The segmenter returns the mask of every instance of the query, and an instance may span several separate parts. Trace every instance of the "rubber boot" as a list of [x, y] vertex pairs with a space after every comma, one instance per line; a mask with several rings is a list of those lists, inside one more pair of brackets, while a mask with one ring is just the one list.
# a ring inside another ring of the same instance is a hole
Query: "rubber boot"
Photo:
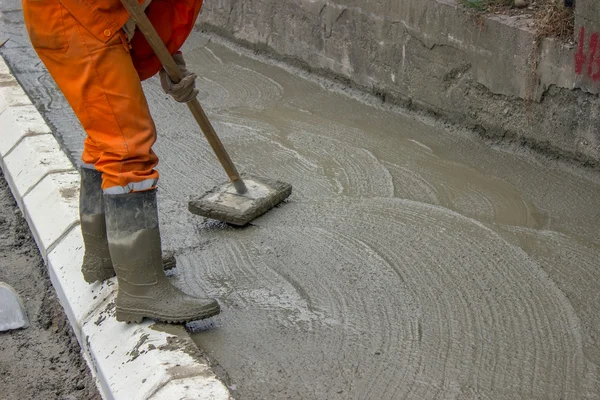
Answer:
[[172, 323], [179, 323], [203, 319], [216, 315], [221, 311], [219, 305], [215, 300], [197, 298], [187, 295], [171, 284], [165, 275], [161, 259], [161, 244], [156, 197], [156, 189], [147, 191], [117, 195], [104, 195], [108, 241], [110, 252], [118, 282], [118, 290], [116, 304], [116, 317], [118, 321], [129, 322], [140, 322], [145, 318]]
[[[82, 267], [82, 271], [85, 281], [89, 283], [100, 282], [115, 276], [115, 273], [109, 251], [107, 239], [105, 218], [103, 194], [101, 187], [102, 181], [102, 174], [94, 169], [85, 168], [81, 168], [80, 199], [80, 215], [81, 227], [85, 250]], [[176, 260], [174, 254], [169, 254], [164, 256], [163, 263], [165, 271], [176, 267]]]
[[91, 283], [108, 279], [115, 275], [109, 251], [106, 233], [105, 215], [104, 211], [103, 196], [101, 186], [102, 180], [101, 173], [95, 170], [86, 168], [81, 168], [80, 201], [80, 215], [81, 227], [85, 250], [82, 268], [83, 275], [86, 282]]

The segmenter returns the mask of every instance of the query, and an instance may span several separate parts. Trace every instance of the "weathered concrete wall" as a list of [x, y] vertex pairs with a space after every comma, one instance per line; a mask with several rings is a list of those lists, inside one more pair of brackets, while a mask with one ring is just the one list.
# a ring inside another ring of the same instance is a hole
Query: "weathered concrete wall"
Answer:
[[576, 21], [576, 32], [581, 31], [577, 28], [585, 27], [588, 31], [593, 31], [598, 32], [600, 25], [600, 2], [597, 0], [577, 0], [575, 11]]
[[578, 77], [578, 81], [582, 83], [587, 87], [595, 88], [600, 87], [600, 1], [596, 0], [577, 0], [575, 11], [575, 38], [577, 41], [577, 46], [574, 58], [575, 70]]
[[596, 166], [600, 165], [600, 65], [588, 75], [588, 64], [574, 61], [579, 47], [563, 45], [549, 39], [535, 45], [535, 35], [526, 21], [496, 16], [483, 20], [467, 12], [451, 0], [215, 0], [206, 2], [199, 23], [204, 29], [211, 30], [282, 59], [296, 63], [317, 72], [344, 79], [385, 99], [409, 107], [427, 110], [448, 120], [474, 128], [487, 137], [514, 140], [544, 152], [565, 157]]

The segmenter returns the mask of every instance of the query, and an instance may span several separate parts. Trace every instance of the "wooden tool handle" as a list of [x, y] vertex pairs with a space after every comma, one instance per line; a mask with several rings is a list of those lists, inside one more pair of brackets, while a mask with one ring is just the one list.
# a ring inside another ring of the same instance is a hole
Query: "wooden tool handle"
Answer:
[[[159, 36], [152, 24], [136, 0], [121, 0], [122, 4], [136, 23], [137, 27], [144, 36], [173, 82], [178, 83], [183, 77], [178, 66]], [[187, 103], [189, 108], [221, 164], [238, 193], [245, 193], [247, 189], [236, 168], [211, 124], [198, 100], [195, 98]]]

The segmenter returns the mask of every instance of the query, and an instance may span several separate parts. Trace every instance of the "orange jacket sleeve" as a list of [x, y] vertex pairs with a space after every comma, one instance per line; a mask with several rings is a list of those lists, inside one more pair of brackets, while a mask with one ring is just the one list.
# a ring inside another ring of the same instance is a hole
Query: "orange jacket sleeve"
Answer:
[[[194, 26], [202, 6], [203, 0], [152, 0], [146, 12], [147, 15], [171, 54], [176, 53], [181, 47], [191, 32]], [[131, 53], [134, 65], [142, 81], [156, 74], [162, 67], [160, 62], [153, 52], [143, 35], [136, 33], [131, 42]]]

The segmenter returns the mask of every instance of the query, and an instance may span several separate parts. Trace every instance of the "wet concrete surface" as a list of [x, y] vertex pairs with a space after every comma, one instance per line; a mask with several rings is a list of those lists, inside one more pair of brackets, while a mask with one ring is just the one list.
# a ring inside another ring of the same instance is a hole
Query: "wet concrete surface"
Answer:
[[[144, 84], [159, 131], [161, 221], [165, 248], [177, 251], [178, 267], [173, 278], [184, 291], [217, 297], [223, 307], [222, 315], [208, 322], [193, 324], [196, 341], [211, 359], [236, 398], [443, 399], [600, 399], [600, 179], [597, 174], [548, 161], [514, 148], [487, 145], [471, 134], [447, 130], [429, 121], [367, 104], [368, 98], [351, 98], [334, 89], [333, 85], [305, 80], [297, 70], [291, 72], [237, 53], [199, 33], [194, 33], [184, 48], [189, 68], [199, 75], [200, 100], [241, 171], [291, 182], [295, 189], [289, 201], [243, 229], [234, 229], [187, 213], [187, 200], [221, 183], [226, 178], [186, 108], [167, 99], [155, 78]], [[3, 1], [0, 34], [13, 37], [0, 51], [73, 158], [77, 160], [84, 132], [29, 46], [22, 27], [19, 2]]]

